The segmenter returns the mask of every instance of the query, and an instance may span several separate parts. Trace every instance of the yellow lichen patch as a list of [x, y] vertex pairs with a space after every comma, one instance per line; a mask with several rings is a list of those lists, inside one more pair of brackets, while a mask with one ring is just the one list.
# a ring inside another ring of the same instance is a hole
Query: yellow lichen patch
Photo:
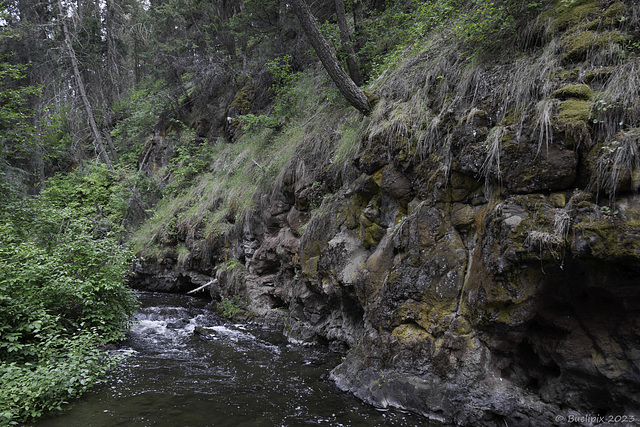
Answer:
[[441, 332], [448, 328], [453, 318], [457, 301], [448, 299], [438, 300], [433, 299], [428, 302], [407, 301], [400, 307], [396, 313], [399, 323], [403, 323], [412, 322], [429, 332], [439, 331]]
[[386, 229], [375, 223], [371, 223], [366, 226], [363, 225], [360, 230], [359, 236], [362, 242], [363, 246], [367, 249], [376, 244], [386, 235]]
[[467, 335], [471, 333], [473, 329], [471, 325], [464, 317], [458, 316], [453, 321], [450, 328], [452, 332], [458, 335]]
[[414, 323], [410, 323], [406, 324], [403, 324], [395, 328], [392, 333], [395, 338], [402, 342], [407, 343], [414, 343], [433, 342], [433, 337], [428, 332]]
[[302, 271], [305, 277], [311, 280], [317, 280], [317, 276], [318, 274], [317, 270], [319, 257], [317, 256], [301, 262], [302, 267]]
[[554, 193], [549, 196], [549, 199], [552, 205], [557, 208], [564, 208], [566, 205], [566, 198], [564, 194], [562, 193]]

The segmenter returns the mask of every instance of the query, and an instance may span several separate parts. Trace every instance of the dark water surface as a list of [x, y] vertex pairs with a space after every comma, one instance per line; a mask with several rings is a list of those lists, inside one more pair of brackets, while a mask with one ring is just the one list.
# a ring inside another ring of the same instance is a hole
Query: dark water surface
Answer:
[[[206, 301], [180, 295], [140, 293], [143, 306], [123, 348], [124, 359], [107, 380], [73, 403], [72, 409], [63, 415], [40, 422], [39, 426], [265, 426], [421, 426], [429, 424], [425, 419], [398, 411], [379, 411], [337, 390], [327, 378], [329, 371], [340, 362], [340, 357], [323, 348], [295, 346], [287, 343], [279, 333], [266, 331], [256, 326], [228, 323], [206, 308]], [[205, 327], [207, 334], [193, 333]]]

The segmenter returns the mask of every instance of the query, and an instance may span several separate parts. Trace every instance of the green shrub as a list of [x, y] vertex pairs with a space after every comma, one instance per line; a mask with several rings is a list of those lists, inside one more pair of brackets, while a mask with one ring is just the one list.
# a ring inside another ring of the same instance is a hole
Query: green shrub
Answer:
[[242, 310], [240, 306], [240, 301], [238, 297], [232, 299], [224, 298], [217, 304], [217, 309], [220, 316], [228, 319], [232, 319]]
[[238, 121], [244, 132], [258, 132], [265, 128], [281, 128], [295, 113], [295, 105], [296, 101], [301, 95], [303, 90], [297, 84], [302, 77], [302, 73], [293, 72], [291, 64], [291, 59], [290, 55], [286, 55], [274, 59], [266, 63], [265, 67], [271, 74], [274, 82], [271, 87], [274, 95], [273, 109], [269, 115], [264, 114], [262, 115], [246, 114], [238, 117]]
[[207, 171], [209, 168], [213, 159], [213, 150], [211, 145], [207, 141], [195, 138], [193, 132], [184, 130], [181, 134], [174, 157], [170, 161], [170, 168], [172, 180], [165, 190], [170, 194], [175, 194], [189, 187], [197, 176]]
[[83, 392], [111, 366], [112, 361], [99, 352], [98, 348], [108, 342], [123, 339], [136, 306], [136, 300], [125, 285], [132, 258], [131, 251], [121, 245], [108, 233], [98, 232], [93, 218], [86, 216], [82, 205], [71, 197], [65, 207], [57, 192], [53, 203], [44, 196], [29, 199], [15, 191], [0, 175], [0, 187], [7, 188], [9, 197], [0, 204], [0, 409], [0, 424], [12, 424], [30, 421], [50, 411], [58, 410], [73, 397]]
[[114, 113], [118, 118], [114, 128], [110, 133], [116, 146], [121, 154], [120, 158], [123, 163], [133, 165], [137, 163], [138, 155], [144, 141], [153, 134], [154, 128], [160, 114], [165, 108], [171, 98], [163, 84], [156, 81], [145, 81], [129, 91], [123, 99], [114, 106]]
[[110, 171], [104, 163], [96, 161], [88, 163], [68, 174], [60, 173], [49, 179], [45, 183], [42, 195], [56, 207], [66, 207], [74, 209], [86, 216], [93, 219], [93, 229], [99, 233], [111, 232], [116, 233], [127, 231], [147, 216], [147, 211], [150, 210], [160, 196], [160, 187], [143, 173], [133, 172], [120, 168], [115, 172]]

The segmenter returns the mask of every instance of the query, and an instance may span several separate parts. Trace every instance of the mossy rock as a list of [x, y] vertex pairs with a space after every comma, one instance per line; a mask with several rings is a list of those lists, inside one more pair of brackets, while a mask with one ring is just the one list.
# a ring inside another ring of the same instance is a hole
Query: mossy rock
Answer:
[[[368, 249], [375, 245], [384, 237], [386, 233], [386, 229], [375, 223], [371, 223], [370, 225], [366, 226], [361, 226], [359, 236], [361, 240], [364, 247]], [[362, 216], [361, 221], [362, 223]]]
[[554, 115], [552, 119], [553, 129], [555, 133], [560, 135], [564, 142], [566, 148], [574, 148], [580, 146], [582, 143], [591, 144], [591, 130], [589, 125], [591, 114], [591, 102], [584, 100], [572, 98], [561, 102], [558, 107], [558, 114]]
[[596, 17], [600, 9], [599, 1], [595, 0], [582, 0], [574, 1], [569, 5], [564, 5], [561, 1], [557, 0], [554, 8], [542, 14], [541, 17], [543, 21], [550, 20], [550, 32], [555, 33], [560, 32], [577, 25], [590, 18]]
[[463, 122], [468, 123], [476, 127], [489, 127], [491, 124], [491, 118], [487, 112], [483, 110], [477, 109], [473, 109], [464, 117]]
[[593, 97], [595, 93], [588, 85], [584, 84], [571, 84], [557, 90], [553, 92], [552, 96], [555, 98], [565, 100], [572, 98], [584, 100], [589, 100]]
[[636, 192], [640, 186], [639, 177], [640, 170], [637, 165], [634, 154], [640, 145], [640, 129], [634, 129], [627, 131], [622, 131], [615, 135], [614, 139], [600, 142], [593, 147], [589, 152], [584, 163], [586, 171], [591, 175], [591, 184], [596, 191], [603, 191], [607, 194], [611, 195], [622, 192]]
[[521, 109], [511, 109], [506, 112], [504, 119], [500, 123], [500, 125], [505, 126], [510, 126], [515, 125], [521, 123], [523, 117], [524, 111]]
[[234, 141], [242, 135], [242, 126], [237, 118], [242, 115], [248, 114], [253, 107], [256, 91], [252, 84], [248, 84], [238, 91], [233, 101], [228, 106], [225, 111], [225, 119], [223, 124], [227, 138], [231, 141]]
[[600, 29], [598, 30], [608, 29], [612, 29], [620, 27], [624, 21], [622, 18], [624, 18], [627, 11], [626, 5], [622, 2], [617, 2], [612, 5], [603, 13], [598, 16], [599, 19], [595, 19], [592, 21], [579, 26], [580, 29], [593, 30]]
[[573, 228], [571, 247], [572, 253], [579, 258], [595, 258], [617, 262], [632, 262], [637, 263], [640, 259], [640, 239], [636, 236], [640, 236], [640, 225], [631, 223], [627, 224], [618, 224], [611, 220], [603, 217], [601, 220], [588, 219], [574, 225]]
[[240, 89], [237, 93], [233, 101], [229, 105], [226, 112], [228, 116], [229, 115], [234, 113], [238, 115], [243, 115], [249, 113], [253, 107], [253, 103], [255, 98], [256, 91], [253, 85], [249, 84]]
[[540, 291], [544, 283], [544, 274], [539, 267], [524, 267], [511, 270], [502, 275], [488, 276], [482, 284], [479, 292], [481, 296], [471, 303], [471, 307], [474, 313], [474, 321], [482, 325], [500, 325], [514, 327], [528, 322], [535, 314]]
[[403, 200], [411, 197], [413, 193], [413, 190], [410, 182], [405, 175], [398, 171], [392, 163], [377, 171], [373, 176], [373, 179], [378, 186], [397, 199]]
[[566, 52], [562, 59], [565, 62], [579, 62], [587, 59], [589, 52], [595, 49], [604, 47], [609, 44], [621, 44], [625, 42], [626, 36], [619, 31], [596, 32], [594, 31], [580, 31], [567, 36], [562, 40], [562, 44]]
[[593, 82], [598, 83], [603, 83], [607, 81], [611, 76], [612, 72], [614, 71], [614, 67], [600, 67], [600, 68], [592, 70], [586, 73], [583, 79], [585, 83], [590, 84]]
[[374, 136], [364, 135], [360, 144], [360, 155], [354, 159], [354, 165], [361, 171], [368, 174], [372, 174], [391, 162], [391, 158], [390, 151], [388, 147], [388, 143], [390, 139], [388, 134], [384, 135], [376, 135]]
[[570, 99], [559, 103], [559, 112], [558, 116], [559, 120], [565, 123], [574, 123], [579, 121], [586, 122], [588, 121], [591, 115], [591, 102], [584, 100], [574, 99]]
[[580, 76], [580, 67], [576, 67], [572, 69], [563, 69], [556, 72], [555, 75], [558, 78], [562, 80], [566, 80], [573, 81], [577, 80]]

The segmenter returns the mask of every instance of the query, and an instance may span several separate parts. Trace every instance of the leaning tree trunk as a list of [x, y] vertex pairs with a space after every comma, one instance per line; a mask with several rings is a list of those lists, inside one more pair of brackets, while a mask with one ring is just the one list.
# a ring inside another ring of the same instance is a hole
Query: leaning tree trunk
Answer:
[[350, 76], [354, 82], [358, 86], [362, 84], [362, 75], [359, 68], [352, 38], [347, 24], [344, 0], [335, 0], [337, 20], [340, 32], [342, 48], [346, 54], [346, 61]]
[[328, 42], [321, 32], [319, 27], [308, 6], [304, 0], [291, 0], [291, 4], [311, 44], [327, 72], [342, 94], [350, 104], [363, 113], [367, 114], [372, 110], [368, 99], [364, 92], [358, 87], [341, 66], [335, 54], [331, 48]]
[[103, 162], [107, 165], [110, 170], [114, 170], [112, 163], [106, 151], [101, 134], [96, 123], [92, 107], [87, 96], [81, 74], [80, 73], [77, 58], [74, 51], [66, 21], [66, 12], [63, 7], [61, 0], [58, 0], [58, 5], [60, 17], [62, 24], [66, 47], [71, 60], [72, 67], [82, 102], [84, 106], [92, 133], [95, 139], [98, 153]]

